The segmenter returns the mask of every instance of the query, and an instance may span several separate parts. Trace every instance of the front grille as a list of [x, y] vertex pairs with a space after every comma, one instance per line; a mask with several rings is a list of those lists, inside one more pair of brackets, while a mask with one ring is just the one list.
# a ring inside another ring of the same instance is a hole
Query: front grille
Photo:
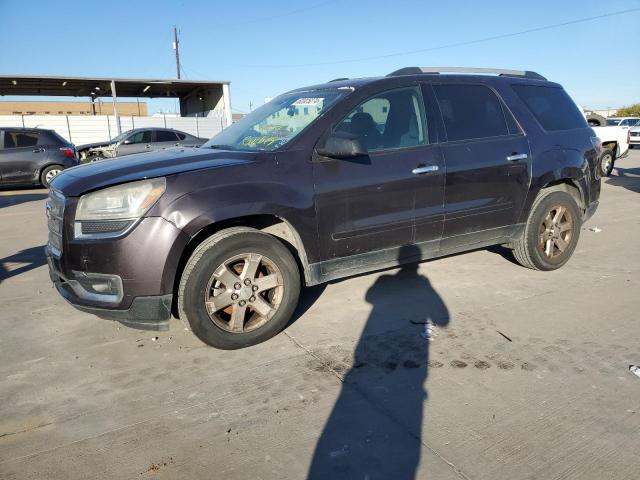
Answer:
[[49, 233], [48, 236], [48, 244], [50, 252], [54, 255], [59, 257], [62, 253], [63, 249], [63, 224], [65, 201], [65, 197], [58, 191], [51, 189], [49, 195], [46, 205], [46, 210]]
[[630, 132], [630, 136], [640, 136], [640, 132]]

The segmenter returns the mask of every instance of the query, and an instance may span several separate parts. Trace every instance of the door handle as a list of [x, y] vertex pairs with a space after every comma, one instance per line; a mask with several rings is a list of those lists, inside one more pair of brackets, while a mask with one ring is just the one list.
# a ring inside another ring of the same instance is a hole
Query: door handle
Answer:
[[44, 148], [38, 148], [31, 151], [34, 153], [39, 153], [44, 152]]
[[430, 165], [428, 166], [420, 166], [416, 168], [415, 167], [412, 171], [413, 174], [418, 175], [427, 173], [431, 173], [435, 172], [439, 170], [439, 167], [436, 165]]
[[526, 154], [513, 154], [508, 156], [505, 158], [509, 161], [513, 161], [524, 160], [528, 158], [528, 155]]
[[148, 149], [151, 148], [151, 145], [148, 144], [144, 147]]

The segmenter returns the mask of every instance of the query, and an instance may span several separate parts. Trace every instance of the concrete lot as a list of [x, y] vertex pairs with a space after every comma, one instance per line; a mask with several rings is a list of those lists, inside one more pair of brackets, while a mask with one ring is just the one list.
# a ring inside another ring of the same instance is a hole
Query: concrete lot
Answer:
[[[75, 311], [51, 288], [41, 248], [45, 244], [44, 189], [0, 193], [0, 479], [158, 478], [295, 479], [306, 478], [535, 479], [640, 479], [640, 379], [628, 371], [629, 364], [640, 364], [640, 150], [635, 150], [603, 184], [600, 210], [584, 228], [574, 257], [563, 269], [550, 273], [534, 272], [515, 265], [501, 249], [482, 250], [424, 263], [418, 267], [357, 277], [305, 292], [305, 310], [287, 331], [263, 345], [230, 353], [205, 347], [177, 320], [163, 333], [137, 331]], [[431, 320], [430, 341], [424, 339], [425, 320]]]

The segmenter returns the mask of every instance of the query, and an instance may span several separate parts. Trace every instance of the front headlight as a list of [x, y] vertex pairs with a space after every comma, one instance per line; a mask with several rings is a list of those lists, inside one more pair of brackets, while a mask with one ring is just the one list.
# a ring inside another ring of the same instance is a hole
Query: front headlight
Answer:
[[166, 182], [164, 177], [128, 183], [100, 190], [81, 196], [76, 210], [75, 221], [75, 237], [88, 236], [108, 236], [119, 233], [125, 230], [146, 213], [156, 202], [166, 190]]

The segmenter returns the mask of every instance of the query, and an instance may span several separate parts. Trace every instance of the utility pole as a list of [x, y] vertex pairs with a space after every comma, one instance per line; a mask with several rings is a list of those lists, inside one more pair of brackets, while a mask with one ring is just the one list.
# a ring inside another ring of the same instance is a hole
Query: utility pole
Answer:
[[176, 62], [177, 78], [179, 79], [181, 78], [180, 69], [179, 48], [178, 32], [176, 26], [174, 25], [173, 29], [174, 37], [173, 48], [175, 51]]

